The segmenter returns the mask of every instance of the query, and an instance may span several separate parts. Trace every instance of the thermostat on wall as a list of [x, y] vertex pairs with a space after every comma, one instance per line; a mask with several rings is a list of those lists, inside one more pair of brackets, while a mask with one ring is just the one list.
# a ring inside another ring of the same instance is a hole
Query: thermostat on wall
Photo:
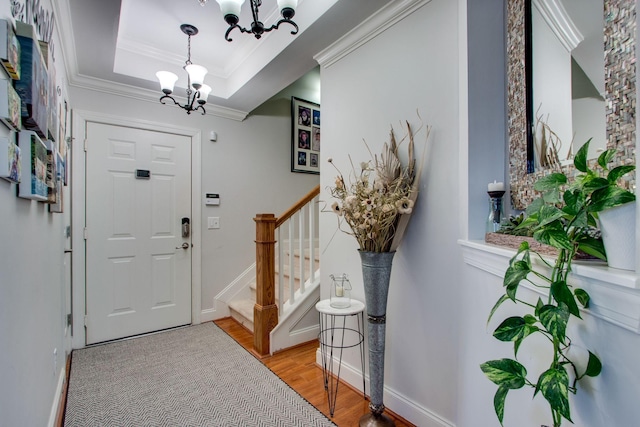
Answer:
[[211, 206], [215, 206], [220, 205], [220, 198], [219, 194], [211, 193], [206, 193], [205, 201], [205, 205]]

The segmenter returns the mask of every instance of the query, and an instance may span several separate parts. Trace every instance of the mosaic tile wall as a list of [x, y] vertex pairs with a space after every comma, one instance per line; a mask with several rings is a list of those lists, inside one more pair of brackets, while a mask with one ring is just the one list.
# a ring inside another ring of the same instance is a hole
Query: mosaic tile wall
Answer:
[[[615, 165], [626, 164], [635, 164], [636, 137], [635, 133], [636, 87], [636, 23], [635, 0], [605, 0], [604, 15], [604, 22], [606, 117], [607, 148], [618, 149], [618, 155], [614, 161]], [[507, 66], [508, 88], [509, 171], [512, 208], [520, 210], [524, 209], [537, 196], [533, 190], [533, 184], [538, 178], [552, 171], [544, 170], [526, 174], [526, 137], [525, 48], [524, 25], [525, 1], [531, 0], [507, 0]], [[627, 182], [628, 188], [635, 189], [635, 174]], [[575, 173], [572, 166], [563, 167], [563, 171], [570, 176]]]

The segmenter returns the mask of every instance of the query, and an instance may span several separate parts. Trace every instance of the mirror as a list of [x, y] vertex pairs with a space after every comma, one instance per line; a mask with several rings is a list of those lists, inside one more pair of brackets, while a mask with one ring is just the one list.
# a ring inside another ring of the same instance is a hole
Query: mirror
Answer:
[[[595, 136], [606, 143], [606, 147], [618, 150], [615, 164], [635, 163], [635, 42], [635, 0], [604, 0], [604, 4], [586, 7], [595, 1], [575, 0], [508, 0], [507, 5], [507, 57], [510, 190], [513, 208], [522, 210], [536, 197], [532, 184], [541, 176], [561, 167], [570, 176], [573, 167], [571, 160], [565, 159], [590, 137]], [[537, 117], [547, 121], [556, 132], [552, 114], [551, 106], [564, 104], [561, 123], [571, 123], [563, 132], [563, 142], [568, 138], [568, 142], [559, 153], [560, 164], [545, 164], [536, 160], [534, 130]], [[549, 36], [557, 44], [565, 43], [562, 61], [542, 57], [532, 49], [527, 49], [527, 45], [539, 38], [538, 45], [549, 45]], [[598, 21], [595, 17], [586, 18], [587, 10], [600, 7], [600, 30], [586, 29], [586, 21]], [[556, 15], [555, 21], [562, 21], [572, 14], [572, 25], [563, 23], [567, 30], [551, 29], [550, 18], [545, 15]], [[561, 102], [552, 100], [549, 94], [563, 92], [553, 88], [554, 80], [562, 79], [564, 90]], [[594, 53], [582, 53], [586, 46], [600, 44], [599, 54], [590, 59]], [[602, 120], [593, 118], [604, 104], [604, 111]], [[562, 62], [565, 70], [562, 74], [555, 68], [557, 62]], [[597, 70], [598, 56], [602, 59], [602, 75]], [[536, 73], [535, 56], [540, 65], [547, 64]], [[635, 174], [628, 183], [629, 188], [635, 188]], [[561, 42], [557, 34], [564, 34]], [[596, 147], [591, 156], [597, 156]], [[578, 30], [579, 25], [585, 27], [582, 31]], [[570, 140], [576, 142], [572, 148]], [[536, 27], [544, 30], [536, 32]], [[538, 106], [534, 112], [534, 103]]]
[[[531, 10], [531, 57], [532, 91], [531, 95], [534, 114], [533, 143], [534, 170], [551, 166], [544, 154], [545, 150], [552, 150], [561, 164], [571, 163], [573, 154], [591, 137], [589, 159], [596, 158], [606, 147], [605, 115], [604, 48], [603, 34], [604, 30], [603, 12], [604, 8], [603, 0], [533, 0]], [[550, 127], [558, 138], [543, 138], [541, 120]]]

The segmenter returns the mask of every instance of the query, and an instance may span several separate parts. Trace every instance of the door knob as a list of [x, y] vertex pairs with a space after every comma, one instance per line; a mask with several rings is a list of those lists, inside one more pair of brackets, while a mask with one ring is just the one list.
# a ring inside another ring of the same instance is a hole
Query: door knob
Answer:
[[185, 249], [185, 250], [189, 248], [189, 244], [187, 242], [183, 243], [180, 247], [176, 247], [176, 249]]

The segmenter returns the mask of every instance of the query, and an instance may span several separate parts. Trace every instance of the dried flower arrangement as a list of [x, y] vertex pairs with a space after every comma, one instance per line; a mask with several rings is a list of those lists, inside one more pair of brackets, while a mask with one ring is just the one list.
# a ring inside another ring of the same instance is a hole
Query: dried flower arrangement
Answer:
[[[338, 226], [340, 230], [355, 237], [362, 251], [377, 252], [385, 252], [394, 251], [398, 246], [408, 222], [417, 198], [420, 169], [416, 167], [414, 140], [414, 134], [407, 120], [406, 124], [407, 132], [398, 143], [392, 126], [390, 133], [389, 142], [385, 142], [380, 155], [373, 155], [367, 144], [372, 160], [360, 163], [360, 173], [356, 171], [350, 156], [354, 181], [347, 183], [343, 175], [330, 158], [328, 160], [338, 171], [334, 187], [329, 187], [331, 195], [337, 199], [332, 205], [332, 209], [338, 216]], [[404, 165], [399, 154], [399, 146], [408, 138], [407, 150], [408, 160]], [[350, 230], [342, 229], [343, 219], [349, 226]], [[426, 139], [429, 135], [430, 127], [426, 126]]]

